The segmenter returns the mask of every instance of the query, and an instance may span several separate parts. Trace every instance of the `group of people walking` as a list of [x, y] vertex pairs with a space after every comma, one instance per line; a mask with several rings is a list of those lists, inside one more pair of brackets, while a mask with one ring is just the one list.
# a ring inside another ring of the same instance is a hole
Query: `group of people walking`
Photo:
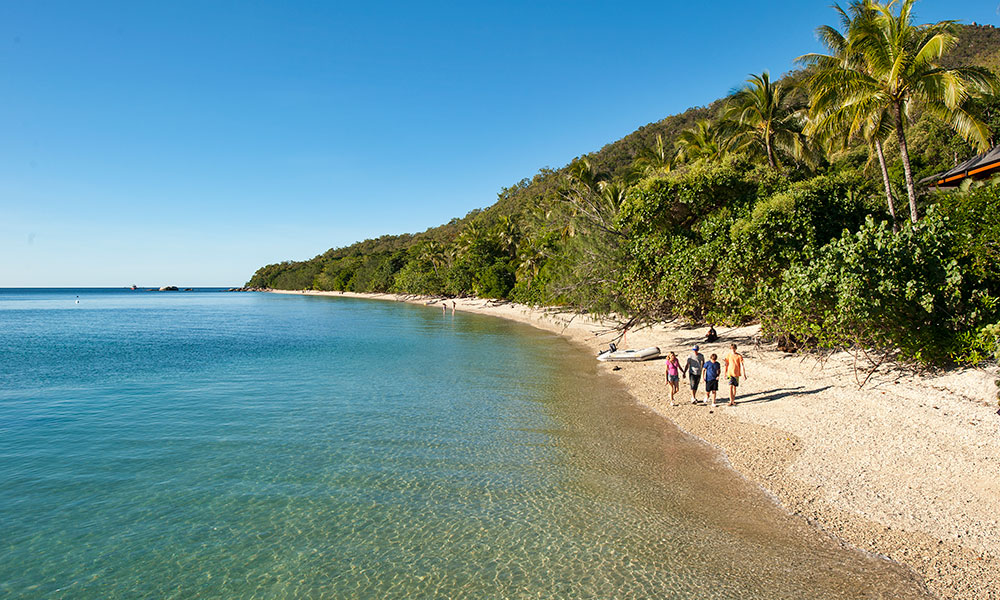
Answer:
[[711, 402], [710, 407], [716, 407], [719, 379], [723, 372], [728, 379], [729, 387], [729, 406], [735, 405], [736, 391], [742, 378], [747, 378], [743, 355], [738, 352], [736, 344], [730, 344], [730, 351], [725, 355], [721, 364], [713, 352], [707, 362], [696, 344], [683, 366], [674, 352], [668, 352], [666, 367], [666, 382], [670, 389], [670, 397], [672, 404], [679, 389], [679, 382], [682, 375], [687, 376], [691, 392], [692, 404], [699, 404], [697, 394], [703, 377], [705, 384], [705, 403]]

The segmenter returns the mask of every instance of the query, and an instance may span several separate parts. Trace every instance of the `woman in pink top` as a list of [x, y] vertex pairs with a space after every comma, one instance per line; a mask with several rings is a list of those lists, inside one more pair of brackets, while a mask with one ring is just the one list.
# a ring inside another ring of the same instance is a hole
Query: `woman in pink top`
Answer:
[[666, 381], [670, 388], [671, 395], [670, 397], [672, 404], [679, 387], [679, 375], [681, 368], [681, 366], [677, 357], [674, 352], [670, 352], [667, 357], [666, 366]]

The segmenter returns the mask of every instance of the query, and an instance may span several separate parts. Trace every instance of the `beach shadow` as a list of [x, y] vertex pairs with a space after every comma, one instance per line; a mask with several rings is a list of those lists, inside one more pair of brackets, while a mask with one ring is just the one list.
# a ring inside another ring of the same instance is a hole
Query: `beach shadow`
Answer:
[[768, 402], [791, 396], [802, 396], [815, 394], [826, 390], [833, 386], [829, 386], [803, 391], [804, 386], [800, 386], [793, 388], [784, 388], [751, 394], [743, 396], [737, 395], [736, 404]]
[[660, 351], [665, 353], [673, 350], [680, 357], [684, 356], [693, 346], [698, 345], [701, 352], [708, 358], [711, 353], [716, 353], [720, 363], [730, 348], [730, 344], [735, 343], [744, 353], [748, 350], [753, 350], [755, 346], [754, 337], [743, 335], [735, 335], [729, 330], [719, 330], [719, 338], [712, 342], [706, 342], [705, 335], [708, 327], [685, 331], [681, 330], [673, 332], [676, 342], [672, 347], [662, 346]]

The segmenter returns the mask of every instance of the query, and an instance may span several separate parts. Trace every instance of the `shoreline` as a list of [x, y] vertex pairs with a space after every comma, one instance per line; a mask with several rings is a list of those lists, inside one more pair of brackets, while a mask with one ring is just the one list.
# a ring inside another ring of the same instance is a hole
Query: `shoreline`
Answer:
[[[632, 363], [598, 363], [599, 372], [617, 378], [637, 402], [667, 419], [683, 431], [714, 446], [733, 469], [768, 492], [781, 507], [857, 550], [881, 556], [912, 569], [936, 597], [951, 599], [1000, 600], [1000, 417], [996, 413], [996, 369], [968, 369], [924, 376], [896, 368], [882, 367], [861, 390], [855, 381], [853, 357], [846, 353], [834, 354], [821, 363], [815, 357], [787, 354], [768, 344], [757, 344], [758, 326], [719, 330], [720, 341], [702, 345], [704, 330], [659, 323], [628, 332], [623, 348], [660, 347], [663, 352], [673, 350], [683, 360], [694, 343], [705, 353], [723, 355], [730, 342], [737, 343], [746, 358], [748, 376], [739, 389], [736, 406], [727, 408], [728, 386], [720, 385], [720, 406], [693, 405], [684, 381], [673, 405], [663, 382], [663, 360]], [[456, 310], [509, 319], [551, 331], [595, 353], [617, 337], [612, 325], [584, 315], [481, 299], [455, 298]], [[441, 306], [441, 298], [369, 293], [268, 290], [273, 293], [348, 297]]]

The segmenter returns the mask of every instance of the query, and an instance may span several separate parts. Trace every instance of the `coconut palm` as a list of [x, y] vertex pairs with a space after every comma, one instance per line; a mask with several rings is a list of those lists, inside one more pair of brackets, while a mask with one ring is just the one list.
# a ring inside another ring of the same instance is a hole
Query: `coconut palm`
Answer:
[[601, 181], [598, 185], [598, 190], [602, 205], [608, 207], [609, 211], [616, 215], [624, 202], [629, 188], [628, 184], [624, 181], [616, 179], [612, 180]]
[[435, 274], [437, 275], [439, 267], [445, 264], [446, 258], [443, 246], [437, 240], [429, 240], [422, 246], [420, 253], [420, 259], [430, 263]]
[[469, 254], [476, 248], [480, 246], [487, 236], [485, 229], [478, 222], [474, 221], [467, 224], [459, 235], [456, 242], [458, 256], [464, 256]]
[[563, 199], [571, 205], [577, 216], [581, 217], [588, 224], [604, 232], [616, 235], [623, 235], [615, 221], [624, 198], [627, 187], [624, 183], [608, 179], [599, 173], [587, 157], [582, 157], [573, 161], [567, 169], [566, 186], [562, 193]]
[[657, 134], [655, 143], [651, 147], [643, 148], [639, 153], [635, 163], [635, 168], [641, 173], [648, 176], [657, 174], [668, 173], [673, 169], [676, 153], [669, 149], [665, 143], [662, 134]]
[[693, 127], [684, 130], [679, 133], [676, 145], [678, 150], [677, 158], [685, 162], [696, 162], [700, 160], [716, 161], [722, 158], [725, 154], [723, 142], [717, 125], [706, 119], [697, 121]]
[[779, 168], [778, 149], [786, 152], [797, 158], [808, 158], [807, 144], [802, 131], [804, 118], [799, 112], [790, 106], [790, 87], [780, 82], [771, 82], [769, 72], [765, 71], [760, 75], [751, 75], [745, 86], [735, 93], [724, 114], [730, 122], [731, 134], [728, 139], [731, 150], [764, 154], [770, 167], [774, 169]]
[[912, 222], [917, 220], [916, 194], [906, 141], [905, 126], [917, 108], [947, 123], [962, 137], [982, 150], [989, 148], [989, 132], [987, 126], [963, 108], [965, 101], [976, 93], [993, 91], [999, 88], [997, 77], [986, 69], [975, 67], [943, 68], [938, 63], [939, 59], [958, 42], [955, 21], [944, 21], [932, 24], [914, 25], [912, 11], [915, 0], [891, 1], [886, 4], [863, 0], [857, 3], [847, 38], [851, 53], [857, 53], [858, 68], [831, 70], [825, 75], [824, 86], [830, 89], [839, 88], [839, 99], [846, 109], [861, 115], [887, 114], [895, 133], [902, 161]]
[[501, 249], [506, 252], [513, 258], [516, 254], [517, 245], [520, 239], [520, 229], [517, 223], [509, 216], [502, 216], [496, 226], [495, 233], [497, 242]]
[[571, 184], [575, 187], [583, 187], [591, 189], [596, 189], [598, 183], [604, 179], [587, 156], [583, 156], [573, 160], [567, 168], [567, 175]]
[[808, 82], [811, 99], [810, 118], [804, 132], [819, 139], [832, 149], [838, 145], [847, 146], [851, 139], [858, 136], [862, 137], [870, 148], [870, 163], [872, 153], [878, 158], [888, 209], [892, 218], [894, 231], [898, 231], [894, 196], [884, 156], [883, 143], [892, 133], [891, 119], [887, 108], [868, 104], [844, 102], [844, 89], [839, 86], [841, 71], [865, 70], [863, 55], [857, 50], [857, 37], [864, 28], [863, 21], [872, 18], [875, 13], [871, 5], [863, 0], [856, 0], [850, 4], [849, 12], [838, 5], [833, 5], [840, 18], [842, 31], [827, 25], [817, 28], [817, 35], [832, 54], [811, 54], [800, 57], [799, 61], [814, 66], [814, 72]]
[[874, 149], [878, 161], [888, 208], [893, 224], [893, 230], [898, 233], [899, 227], [895, 206], [895, 197], [893, 193], [883, 149], [883, 142], [890, 136], [892, 131], [887, 112], [883, 111], [874, 115], [870, 115], [863, 128], [863, 136], [870, 148]]
[[524, 280], [528, 281], [528, 289], [532, 280], [537, 277], [538, 273], [548, 256], [545, 248], [534, 243], [528, 244], [523, 244], [518, 253], [519, 262], [516, 272], [516, 276], [519, 281]]

